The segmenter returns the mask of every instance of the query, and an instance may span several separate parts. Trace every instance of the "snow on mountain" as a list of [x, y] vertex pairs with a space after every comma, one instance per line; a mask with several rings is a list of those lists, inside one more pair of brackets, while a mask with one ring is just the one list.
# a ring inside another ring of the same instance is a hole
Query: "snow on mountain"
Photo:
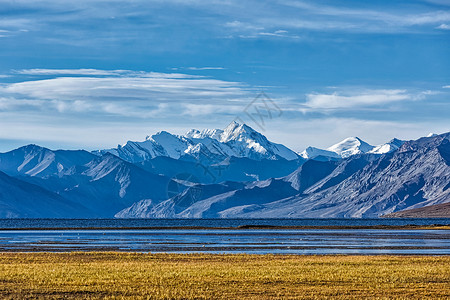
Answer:
[[320, 156], [334, 158], [342, 158], [337, 153], [330, 151], [317, 148], [313, 147], [309, 147], [299, 154], [301, 155], [300, 156], [306, 159], [312, 159]]
[[120, 212], [116, 217], [187, 218], [314, 218], [371, 218], [408, 208], [415, 208], [449, 202], [450, 196], [450, 132], [439, 136], [406, 142], [396, 151], [383, 155], [356, 155], [337, 161], [322, 161], [308, 160], [293, 173], [283, 178], [247, 183], [243, 187], [233, 186], [225, 188], [214, 185], [198, 185], [187, 189], [180, 195], [154, 205], [148, 201], [142, 201]]
[[370, 218], [409, 208], [415, 208], [448, 202], [450, 198], [450, 133], [430, 138], [422, 138], [418, 140], [404, 143], [398, 151], [382, 156], [375, 156], [371, 155], [350, 157], [343, 160], [342, 164], [356, 163], [355, 167], [348, 169], [347, 174], [340, 179], [336, 180], [343, 170], [340, 165], [329, 175], [306, 190], [302, 194], [270, 203], [253, 212], [233, 216], [240, 218], [262, 218], [271, 216], [336, 218], [345, 217], [357, 217]]
[[298, 155], [306, 159], [317, 159], [318, 157], [333, 158], [331, 159], [341, 158], [345, 158], [349, 157], [353, 155], [369, 153], [375, 154], [379, 154], [379, 155], [393, 152], [400, 148], [404, 141], [395, 138], [387, 143], [375, 146], [370, 145], [357, 137], [349, 137], [338, 143], [326, 149], [326, 150], [318, 148], [313, 147], [309, 147]]
[[166, 151], [167, 155], [172, 158], [179, 159], [183, 155], [185, 151], [191, 144], [189, 140], [182, 136], [173, 135], [165, 131], [161, 131], [151, 137], [152, 140], [162, 147]]
[[44, 177], [55, 175], [61, 176], [76, 173], [76, 166], [84, 165], [96, 157], [96, 156], [86, 151], [82, 150], [70, 151], [72, 150], [58, 150], [54, 151], [35, 145], [29, 145], [11, 151], [6, 153], [0, 153], [0, 170], [10, 175], [22, 175]]
[[220, 136], [220, 140], [222, 143], [231, 144], [232, 149], [236, 152], [241, 153], [241, 157], [247, 157], [252, 158], [252, 155], [259, 159], [263, 158], [270, 159], [276, 159], [277, 156], [289, 160], [293, 160], [298, 158], [297, 154], [283, 145], [270, 142], [265, 136], [252, 129], [252, 128], [244, 124], [239, 124], [236, 122], [232, 122], [223, 132]]
[[366, 153], [370, 151], [375, 147], [371, 145], [370, 145], [357, 137], [349, 137], [338, 143], [326, 149], [327, 150], [338, 154], [340, 157], [345, 158], [354, 155], [364, 153]]
[[151, 159], [160, 156], [165, 156], [177, 159], [184, 157], [190, 157], [196, 159], [202, 158], [202, 164], [206, 159], [210, 159], [210, 164], [217, 163], [229, 157], [244, 157], [257, 160], [266, 159], [275, 160], [281, 158], [288, 160], [294, 160], [300, 158], [295, 152], [280, 144], [272, 143], [263, 135], [246, 125], [233, 122], [225, 130], [215, 129], [213, 130], [209, 129], [201, 131], [193, 129], [189, 131], [183, 136], [174, 135], [164, 131], [158, 133], [148, 138], [143, 142], [135, 142], [129, 141], [124, 145], [114, 149], [108, 149], [93, 152], [98, 155], [109, 153], [113, 154], [129, 162], [136, 163]]
[[405, 141], [404, 141], [394, 138], [394, 139], [387, 143], [380, 145], [376, 146], [371, 150], [367, 153], [380, 154], [384, 154], [392, 152], [398, 149], [402, 146]]
[[[126, 161], [133, 163], [149, 160], [155, 157], [164, 156], [171, 157], [165, 148], [154, 139], [155, 135], [151, 136], [148, 136], [145, 141], [141, 142], [135, 141], [128, 141], [125, 145], [120, 145], [116, 148], [93, 151], [94, 154], [99, 155], [103, 155], [109, 153], [114, 155]], [[175, 151], [171, 151], [172, 156]]]

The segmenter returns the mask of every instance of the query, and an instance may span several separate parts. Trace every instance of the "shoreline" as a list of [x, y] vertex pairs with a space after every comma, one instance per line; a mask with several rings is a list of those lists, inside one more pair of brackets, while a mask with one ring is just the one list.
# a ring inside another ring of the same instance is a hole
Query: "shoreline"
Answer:
[[105, 226], [101, 227], [44, 227], [31, 227], [9, 228], [0, 228], [0, 232], [5, 231], [61, 231], [84, 230], [165, 230], [450, 230], [450, 225], [440, 224], [436, 224], [432, 225], [384, 225], [362, 226], [283, 226], [261, 225], [243, 225], [235, 227], [220, 227], [198, 226], [138, 226], [134, 227], [130, 226], [124, 227], [109, 227]]

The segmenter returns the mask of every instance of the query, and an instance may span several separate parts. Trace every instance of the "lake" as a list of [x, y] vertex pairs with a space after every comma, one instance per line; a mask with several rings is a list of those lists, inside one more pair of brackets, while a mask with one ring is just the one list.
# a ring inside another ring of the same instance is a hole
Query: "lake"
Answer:
[[[248, 225], [275, 226], [373, 226], [384, 225], [393, 226], [416, 225], [431, 225], [435, 224], [450, 225], [450, 219], [252, 219], [248, 220], [238, 219], [155, 219], [85, 219], [0, 219], [0, 251], [118, 251], [191, 253], [196, 252], [224, 253], [287, 254], [403, 254], [450, 255], [450, 230], [368, 229], [280, 229], [236, 229], [236, 227]], [[187, 226], [191, 229], [182, 229]]]

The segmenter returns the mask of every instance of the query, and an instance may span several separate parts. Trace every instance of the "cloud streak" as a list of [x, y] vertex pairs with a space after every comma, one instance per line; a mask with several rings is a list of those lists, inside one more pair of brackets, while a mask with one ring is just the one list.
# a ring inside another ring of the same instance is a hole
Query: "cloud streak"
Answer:
[[306, 101], [305, 106], [311, 110], [327, 110], [358, 109], [370, 107], [377, 107], [389, 104], [407, 101], [413, 101], [425, 99], [426, 94], [427, 95], [435, 93], [431, 91], [424, 91], [416, 93], [411, 93], [404, 89], [380, 89], [376, 90], [366, 90], [355, 92], [356, 91], [336, 92], [329, 94], [311, 93], [306, 95]]
[[5, 110], [23, 109], [44, 111], [49, 110], [55, 110], [60, 113], [93, 113], [143, 118], [173, 115], [177, 114], [196, 115], [210, 112], [214, 106], [216, 111], [236, 111], [235, 104], [246, 101], [252, 96], [252, 87], [238, 82], [225, 81], [202, 76], [173, 73], [144, 72], [125, 70], [69, 69], [29, 69], [16, 71], [17, 74], [39, 76], [54, 76], [49, 79], [38, 79], [0, 85], [0, 109]]
[[[329, 4], [317, 4], [313, 1], [293, 1], [287, 0], [272, 2], [251, 0], [243, 2], [235, 0], [223, 1], [180, 1], [176, 0], [160, 1], [148, 1], [140, 0], [129, 2], [129, 5], [123, 5], [123, 1], [111, 1], [95, 0], [91, 1], [56, 2], [48, 1], [14, 1], [28, 13], [5, 15], [0, 22], [0, 26], [5, 32], [9, 31], [28, 30], [34, 33], [47, 33], [44, 40], [63, 43], [83, 44], [88, 36], [89, 43], [107, 43], [113, 40], [126, 40], [147, 39], [158, 41], [172, 33], [179, 27], [192, 28], [192, 32], [184, 30], [182, 32], [189, 32], [188, 37], [211, 35], [217, 37], [285, 38], [294, 40], [308, 31], [333, 32], [337, 31], [354, 33], [371, 32], [389, 33], [398, 32], [430, 32], [436, 29], [446, 29], [450, 20], [450, 12], [435, 7], [425, 2], [415, 6], [398, 6], [390, 5], [369, 9], [362, 5], [350, 7], [331, 1], [321, 2]], [[191, 15], [188, 21], [179, 17], [180, 10]], [[96, 39], [91, 38], [91, 27], [96, 27]], [[180, 41], [184, 40], [184, 36], [177, 36]], [[214, 18], [205, 18], [204, 15], [214, 16]], [[155, 29], [168, 29], [159, 32]], [[289, 34], [281, 33], [289, 30]], [[113, 28], [114, 35], [110, 36]]]

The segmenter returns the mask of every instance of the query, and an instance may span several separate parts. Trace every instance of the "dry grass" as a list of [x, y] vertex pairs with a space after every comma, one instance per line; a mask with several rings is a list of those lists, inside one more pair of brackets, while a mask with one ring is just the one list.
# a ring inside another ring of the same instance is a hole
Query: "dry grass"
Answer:
[[450, 298], [450, 257], [384, 256], [294, 256], [264, 255], [161, 254], [113, 253], [0, 253], [0, 298], [126, 298], [189, 299], [196, 298], [215, 299], [220, 298], [231, 299], [310, 298], [353, 298], [357, 299], [372, 298], [388, 298], [421, 299], [429, 297], [446, 299]]

